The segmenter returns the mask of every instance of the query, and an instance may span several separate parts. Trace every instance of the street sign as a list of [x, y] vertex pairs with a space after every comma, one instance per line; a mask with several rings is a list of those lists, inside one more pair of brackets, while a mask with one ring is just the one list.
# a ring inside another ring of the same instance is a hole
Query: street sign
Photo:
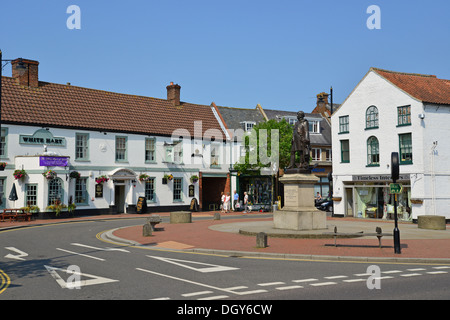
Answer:
[[398, 183], [390, 183], [389, 187], [390, 191], [389, 193], [392, 194], [401, 194], [403, 189], [402, 184]]

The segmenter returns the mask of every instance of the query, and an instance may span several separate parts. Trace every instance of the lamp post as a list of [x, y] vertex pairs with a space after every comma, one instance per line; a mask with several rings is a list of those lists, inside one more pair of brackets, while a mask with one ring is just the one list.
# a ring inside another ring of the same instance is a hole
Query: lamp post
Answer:
[[[401, 252], [400, 237], [400, 232], [398, 228], [397, 204], [397, 193], [395, 193], [394, 196], [394, 215], [395, 225], [393, 233], [394, 237], [394, 251], [396, 254], [400, 254]], [[391, 177], [394, 184], [399, 178], [399, 154], [396, 152], [392, 152], [391, 155]]]

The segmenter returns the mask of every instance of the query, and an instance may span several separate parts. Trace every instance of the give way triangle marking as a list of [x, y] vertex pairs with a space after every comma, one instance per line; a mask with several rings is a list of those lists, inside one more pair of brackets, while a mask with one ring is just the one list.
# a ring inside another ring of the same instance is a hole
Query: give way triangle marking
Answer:
[[162, 257], [151, 256], [147, 255], [147, 257], [148, 257], [156, 259], [173, 264], [189, 269], [200, 272], [204, 273], [217, 272], [226, 271], [237, 270], [240, 268], [224, 266], [217, 265], [198, 262], [192, 261], [175, 259]]
[[[53, 267], [45, 265], [45, 267], [47, 270], [61, 287], [62, 288], [70, 288], [68, 289], [79, 288], [85, 286], [116, 282], [120, 280], [116, 280], [84, 273], [78, 272], [70, 268], [65, 269]], [[68, 275], [67, 281], [60, 276], [57, 271], [65, 273]], [[92, 279], [86, 280], [80, 280], [87, 277]]]

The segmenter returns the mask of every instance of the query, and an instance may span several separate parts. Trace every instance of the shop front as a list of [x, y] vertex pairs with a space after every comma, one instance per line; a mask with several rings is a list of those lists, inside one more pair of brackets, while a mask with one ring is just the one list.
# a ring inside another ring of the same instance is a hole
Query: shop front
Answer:
[[264, 175], [252, 176], [240, 175], [238, 181], [239, 188], [238, 191], [239, 197], [242, 205], [244, 197], [244, 192], [247, 192], [249, 201], [249, 206], [252, 211], [271, 211], [272, 209], [274, 186], [274, 179], [272, 175]]
[[[344, 191], [345, 215], [361, 218], [386, 219], [384, 220], [394, 219], [394, 195], [390, 193], [389, 185], [392, 181], [389, 175], [353, 175], [351, 181], [344, 182]], [[399, 220], [407, 221], [411, 221], [412, 214], [411, 209], [411, 185], [409, 175], [401, 175], [398, 182], [402, 185], [402, 189], [401, 193], [397, 195], [397, 212]]]

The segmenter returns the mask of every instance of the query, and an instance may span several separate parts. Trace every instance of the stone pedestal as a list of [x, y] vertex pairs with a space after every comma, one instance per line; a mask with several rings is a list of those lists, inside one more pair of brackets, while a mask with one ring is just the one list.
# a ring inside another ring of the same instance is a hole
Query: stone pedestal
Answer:
[[170, 222], [171, 224], [182, 223], [191, 223], [192, 221], [192, 213], [189, 211], [177, 211], [175, 212], [170, 212]]
[[314, 205], [314, 185], [318, 179], [317, 177], [309, 173], [294, 173], [292, 174], [286, 174], [279, 179], [284, 185], [284, 206], [282, 210], [274, 212], [274, 227], [279, 229], [302, 230], [309, 230], [326, 229], [326, 212], [316, 209]]
[[424, 215], [420, 215], [422, 216], [418, 216], [418, 228], [426, 229], [439, 230], [446, 230], [446, 223], [445, 216]]

